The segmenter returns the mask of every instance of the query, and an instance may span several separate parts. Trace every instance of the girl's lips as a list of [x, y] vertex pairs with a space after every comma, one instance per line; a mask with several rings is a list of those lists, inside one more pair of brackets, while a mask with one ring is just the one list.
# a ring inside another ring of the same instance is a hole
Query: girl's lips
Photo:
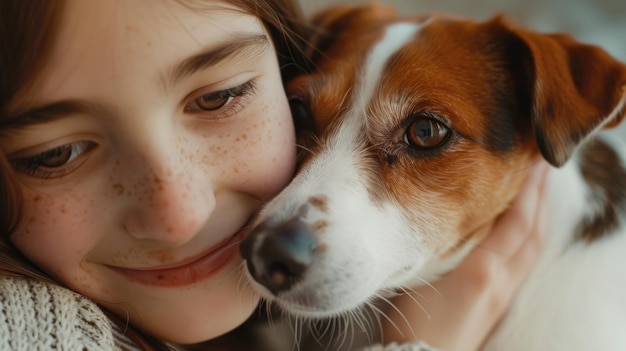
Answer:
[[246, 230], [242, 230], [237, 233], [198, 257], [170, 268], [144, 269], [133, 269], [111, 266], [112, 269], [124, 275], [132, 281], [147, 285], [163, 287], [177, 287], [190, 285], [207, 278], [218, 271], [234, 258], [238, 256], [239, 249], [238, 248]]

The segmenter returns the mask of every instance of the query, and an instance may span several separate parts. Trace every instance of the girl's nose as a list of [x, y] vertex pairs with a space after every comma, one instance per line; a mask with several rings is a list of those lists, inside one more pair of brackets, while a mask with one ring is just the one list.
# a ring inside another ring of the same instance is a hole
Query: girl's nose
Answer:
[[171, 245], [183, 244], [192, 239], [202, 228], [207, 222], [215, 207], [215, 199], [208, 175], [203, 177], [198, 170], [185, 167], [182, 161], [173, 160], [168, 162], [161, 156], [155, 156], [140, 167], [133, 168], [142, 170], [130, 176], [133, 180], [131, 206], [125, 216], [125, 226], [129, 234], [139, 239], [148, 239]]

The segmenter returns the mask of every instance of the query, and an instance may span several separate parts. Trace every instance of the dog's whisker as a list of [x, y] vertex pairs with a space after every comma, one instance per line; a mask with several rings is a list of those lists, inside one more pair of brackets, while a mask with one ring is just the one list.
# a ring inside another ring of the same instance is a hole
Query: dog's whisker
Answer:
[[[399, 287], [398, 289], [408, 296], [420, 309], [424, 312], [428, 319], [432, 319], [430, 314], [426, 309], [423, 304], [422, 304], [417, 300], [416, 296], [421, 298], [424, 299], [424, 296], [418, 292], [414, 289], [406, 287]], [[434, 292], [436, 292], [439, 297], [445, 300], [445, 298], [435, 287], [430, 284], [426, 285], [432, 288]]]
[[301, 144], [296, 144], [296, 147], [301, 150], [303, 150], [311, 154], [314, 154], [314, 151], [312, 149]]
[[[409, 328], [412, 332], [414, 338], [416, 338], [410, 322], [403, 312], [394, 305], [391, 301], [384, 297], [380, 297], [380, 300], [387, 304], [399, 315], [402, 320]], [[397, 323], [382, 310], [378, 309], [380, 315], [384, 317], [393, 327], [401, 336], [406, 337]], [[418, 306], [426, 313], [427, 313], [421, 304], [418, 303]]]
[[293, 322], [289, 324], [292, 325], [292, 332], [294, 336], [294, 347], [297, 351], [301, 349], [301, 344], [300, 344], [302, 336], [302, 329], [301, 331], [302, 325], [301, 327], [302, 322], [300, 318], [296, 316], [293, 321]]
[[[438, 289], [430, 282], [418, 276], [415, 276], [415, 279], [423, 284], [437, 294], [440, 298], [445, 299], [444, 297]], [[407, 287], [399, 287], [400, 290], [405, 291], [410, 291], [420, 296], [422, 295], [418, 293], [413, 289], [411, 289]]]
[[361, 313], [367, 324], [367, 329], [363, 331], [367, 339], [368, 345], [374, 342], [376, 335], [375, 330], [375, 326], [377, 326], [380, 333], [381, 324], [378, 315], [378, 311], [374, 303], [370, 301], [366, 301]]

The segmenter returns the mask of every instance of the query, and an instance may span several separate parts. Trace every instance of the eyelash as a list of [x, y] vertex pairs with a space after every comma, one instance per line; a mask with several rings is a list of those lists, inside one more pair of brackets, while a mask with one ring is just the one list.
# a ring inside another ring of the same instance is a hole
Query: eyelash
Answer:
[[[42, 152], [33, 156], [18, 158], [14, 158], [10, 161], [15, 171], [26, 175], [30, 177], [44, 179], [53, 179], [65, 176], [79, 167], [86, 159], [87, 153], [97, 146], [95, 143], [88, 141], [80, 141], [62, 145]], [[51, 158], [57, 158], [60, 156], [67, 156], [67, 160], [62, 160], [62, 164], [55, 166], [44, 165], [46, 161], [50, 161]], [[69, 151], [69, 155], [62, 154]]]
[[[245, 106], [249, 102], [249, 98], [254, 95], [256, 88], [255, 82], [252, 79], [240, 85], [232, 88], [208, 93], [195, 98], [186, 104], [183, 112], [201, 114], [203, 118], [215, 120], [225, 119], [239, 113]], [[213, 108], [203, 108], [202, 105], [207, 102], [217, 100], [218, 104]], [[224, 103], [219, 103], [219, 100], [224, 100]]]

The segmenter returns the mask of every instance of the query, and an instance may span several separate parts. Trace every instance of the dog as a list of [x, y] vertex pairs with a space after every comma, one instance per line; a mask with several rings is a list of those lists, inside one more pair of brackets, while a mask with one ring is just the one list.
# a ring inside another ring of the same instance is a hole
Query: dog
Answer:
[[350, 314], [386, 294], [432, 281], [454, 267], [482, 239], [518, 193], [530, 165], [540, 156], [553, 166], [547, 176], [548, 225], [545, 251], [510, 307], [510, 311], [484, 346], [484, 351], [575, 350], [626, 350], [626, 171], [618, 126], [626, 113], [626, 65], [610, 57], [603, 49], [578, 42], [566, 34], [542, 34], [512, 25], [502, 15], [482, 23], [440, 14], [404, 18], [387, 6], [372, 4], [363, 6], [338, 6], [319, 13], [312, 22], [321, 30], [311, 39], [310, 57], [316, 69], [291, 81], [287, 88], [295, 120], [308, 124], [300, 134], [301, 157], [295, 178], [286, 189], [264, 207], [251, 231], [240, 246], [251, 281], [263, 296], [289, 314], [315, 320]]

